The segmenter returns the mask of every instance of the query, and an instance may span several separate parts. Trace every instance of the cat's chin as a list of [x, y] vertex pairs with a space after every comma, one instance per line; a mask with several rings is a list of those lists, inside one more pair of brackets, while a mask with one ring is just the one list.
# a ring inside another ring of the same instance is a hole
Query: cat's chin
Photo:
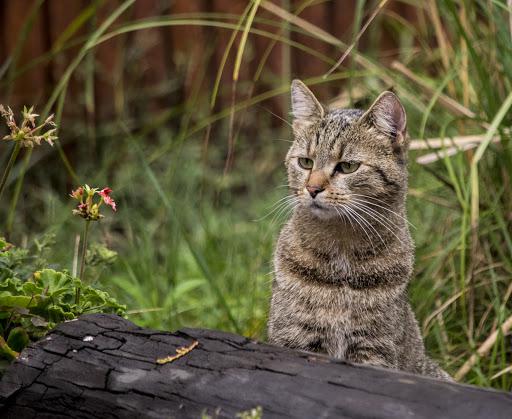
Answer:
[[323, 220], [331, 220], [337, 217], [339, 217], [339, 215], [334, 209], [317, 203], [313, 201], [307, 208], [308, 211], [317, 218]]

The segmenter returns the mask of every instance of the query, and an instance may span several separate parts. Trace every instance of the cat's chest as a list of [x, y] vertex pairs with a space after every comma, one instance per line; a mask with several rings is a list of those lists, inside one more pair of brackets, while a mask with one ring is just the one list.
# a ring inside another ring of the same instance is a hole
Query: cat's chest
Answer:
[[288, 304], [287, 310], [292, 317], [299, 317], [301, 322], [317, 326], [321, 328], [329, 328], [333, 327], [340, 328], [350, 327], [353, 315], [361, 306], [366, 304], [366, 296], [359, 290], [354, 290], [345, 284], [328, 284], [320, 282], [307, 280], [278, 272], [276, 277], [277, 287], [276, 291], [280, 293]]
[[275, 341], [278, 343], [308, 350], [324, 352], [339, 358], [344, 358], [350, 345], [354, 343], [354, 336], [361, 332], [371, 330], [376, 320], [374, 316], [376, 312], [381, 312], [386, 303], [374, 292], [366, 290], [355, 290], [344, 284], [337, 285], [317, 284], [312, 284], [289, 277], [282, 277], [280, 282], [278, 274], [274, 291], [274, 302], [279, 308], [274, 311], [274, 316], [278, 318], [276, 323], [284, 335], [284, 341]]

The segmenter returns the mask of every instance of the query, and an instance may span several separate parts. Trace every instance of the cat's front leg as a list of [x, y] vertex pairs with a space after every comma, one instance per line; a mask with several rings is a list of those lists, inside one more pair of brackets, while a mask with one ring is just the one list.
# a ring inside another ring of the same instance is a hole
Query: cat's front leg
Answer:
[[389, 368], [397, 369], [397, 352], [395, 347], [390, 343], [384, 343], [366, 342], [353, 342], [348, 345], [346, 350], [345, 359], [350, 362], [361, 364], [365, 364]]

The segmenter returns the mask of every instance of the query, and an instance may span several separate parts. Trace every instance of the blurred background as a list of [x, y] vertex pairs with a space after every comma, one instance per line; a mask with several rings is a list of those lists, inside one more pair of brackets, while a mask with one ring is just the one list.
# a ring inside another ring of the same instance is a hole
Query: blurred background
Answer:
[[[512, 209], [511, 204], [512, 2], [504, 0], [443, 1], [301, 0], [141, 0], [113, 1], [5, 0], [0, 3], [0, 103], [11, 106], [18, 115], [23, 105], [33, 105], [42, 117], [54, 112], [59, 128], [57, 144], [22, 151], [10, 177], [0, 205], [0, 218], [12, 243], [28, 247], [51, 241], [50, 264], [73, 271], [74, 247], [83, 225], [71, 214], [73, 204], [67, 194], [79, 184], [112, 187], [119, 211], [108, 215], [90, 231], [102, 263], [88, 268], [87, 280], [107, 290], [128, 307], [129, 319], [141, 326], [170, 330], [186, 326], [223, 329], [264, 340], [272, 274], [272, 250], [277, 234], [290, 211], [278, 201], [288, 194], [283, 160], [290, 142], [289, 85], [293, 77], [304, 80], [323, 103], [335, 107], [366, 107], [382, 90], [394, 88], [407, 110], [411, 143], [408, 212], [416, 247], [416, 272], [409, 291], [429, 351], [445, 369], [465, 383], [512, 389]], [[0, 167], [7, 165], [10, 143], [0, 141]], [[347, 56], [338, 67], [336, 61], [348, 51]]]

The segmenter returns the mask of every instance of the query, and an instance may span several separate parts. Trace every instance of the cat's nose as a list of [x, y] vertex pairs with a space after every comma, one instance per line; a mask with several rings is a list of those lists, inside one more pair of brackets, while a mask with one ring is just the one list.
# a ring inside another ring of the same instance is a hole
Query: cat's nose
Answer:
[[320, 186], [306, 186], [306, 188], [309, 193], [313, 199], [321, 192], [324, 191], [325, 188], [324, 188]]

